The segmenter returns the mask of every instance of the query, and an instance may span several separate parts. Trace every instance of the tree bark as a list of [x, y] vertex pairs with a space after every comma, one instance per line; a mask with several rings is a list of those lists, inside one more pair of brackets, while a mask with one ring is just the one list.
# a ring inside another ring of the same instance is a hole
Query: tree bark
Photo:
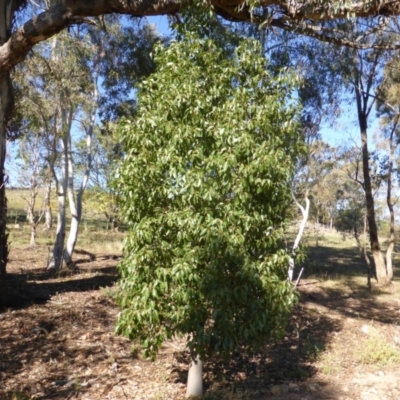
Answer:
[[58, 201], [58, 218], [57, 223], [56, 238], [51, 259], [47, 268], [50, 272], [55, 272], [62, 268], [63, 262], [66, 225], [66, 201], [67, 187], [69, 180], [69, 169], [68, 165], [69, 153], [69, 145], [72, 121], [74, 110], [72, 104], [67, 111], [64, 97], [61, 95], [60, 103], [61, 109], [61, 116], [62, 124], [61, 129], [62, 135], [61, 139], [62, 151], [62, 163], [61, 161], [62, 175], [61, 180], [58, 179], [54, 167], [54, 158], [51, 167], [51, 169], [56, 182]]
[[35, 212], [36, 198], [38, 193], [37, 184], [37, 172], [38, 174], [37, 168], [34, 168], [34, 171], [32, 171], [32, 175], [30, 181], [30, 198], [28, 204], [28, 218], [30, 218], [31, 229], [30, 246], [32, 247], [36, 247], [36, 232], [37, 222], [35, 216]]
[[367, 117], [366, 106], [368, 99], [368, 95], [365, 95], [356, 90], [356, 96], [358, 116], [361, 137], [362, 159], [363, 164], [364, 186], [366, 201], [367, 218], [369, 230], [369, 234], [372, 256], [374, 261], [377, 280], [379, 284], [384, 285], [390, 284], [392, 277], [388, 273], [383, 255], [382, 254], [378, 233], [378, 229], [376, 221], [375, 209], [370, 172], [367, 128]]
[[47, 177], [45, 184], [44, 204], [45, 210], [45, 225], [43, 229], [46, 230], [50, 230], [52, 227], [52, 219], [51, 198], [51, 179]]
[[393, 168], [395, 152], [394, 134], [397, 126], [397, 120], [391, 130], [391, 133], [389, 139], [389, 165], [387, 183], [387, 204], [389, 212], [389, 223], [390, 229], [389, 244], [386, 253], [386, 266], [388, 279], [393, 280], [393, 274], [392, 255], [395, 243], [396, 238], [395, 233], [395, 224], [394, 205], [392, 201], [392, 180]]
[[[2, 70], [0, 66], [0, 305], [3, 301], [2, 297], [5, 293], [6, 266], [7, 264], [9, 251], [8, 240], [8, 235], [6, 231], [7, 205], [7, 201], [5, 193], [5, 186], [7, 179], [4, 172], [6, 152], [7, 123], [11, 116], [14, 105], [14, 100], [12, 83], [10, 77], [9, 68]], [[15, 12], [24, 2], [20, 0], [0, 0], [0, 50], [8, 43], [11, 36], [11, 30]]]
[[359, 248], [360, 256], [364, 261], [366, 265], [367, 271], [367, 285], [370, 290], [372, 286], [371, 283], [372, 271], [370, 258], [368, 254], [366, 243], [367, 231], [367, 216], [365, 212], [364, 217], [363, 240], [364, 241], [361, 241], [360, 236], [358, 232], [357, 226], [355, 223], [354, 230], [354, 236], [356, 240], [358, 248]]
[[5, 291], [4, 287], [6, 276], [6, 267], [8, 259], [9, 250], [8, 243], [8, 235], [6, 231], [7, 205], [7, 201], [5, 193], [5, 185], [6, 181], [4, 171], [4, 166], [6, 154], [6, 124], [13, 106], [12, 85], [9, 76], [0, 79], [0, 293], [3, 295]]
[[68, 145], [64, 136], [63, 141], [64, 145], [62, 157], [62, 163], [63, 175], [60, 182], [53, 167], [53, 172], [56, 182], [56, 186], [58, 202], [57, 227], [56, 230], [56, 238], [52, 254], [47, 269], [51, 272], [55, 272], [62, 268], [63, 260], [63, 255], [65, 235], [66, 225], [66, 196], [68, 175], [67, 158]]

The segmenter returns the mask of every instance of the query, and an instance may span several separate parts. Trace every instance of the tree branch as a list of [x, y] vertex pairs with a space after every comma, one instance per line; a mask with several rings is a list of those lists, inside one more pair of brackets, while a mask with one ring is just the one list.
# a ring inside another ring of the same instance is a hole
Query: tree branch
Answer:
[[[400, 2], [391, 0], [355, 1], [349, 4], [342, 1], [331, 2], [327, 1], [317, 5], [311, 0], [296, 1], [274, 0], [261, 0], [258, 6], [253, 9], [251, 4], [242, 0], [211, 0], [210, 3], [216, 13], [222, 17], [234, 21], [263, 23], [289, 31], [294, 31], [324, 41], [336, 44], [359, 48], [371, 48], [356, 41], [346, 39], [344, 31], [341, 38], [335, 30], [331, 30], [317, 25], [311, 25], [310, 21], [318, 22], [357, 17], [395, 16], [400, 15]], [[179, 0], [59, 0], [56, 4], [25, 23], [13, 33], [10, 39], [0, 47], [0, 78], [4, 76], [13, 66], [22, 61], [35, 44], [56, 34], [63, 29], [72, 25], [88, 22], [87, 17], [91, 17], [114, 13], [126, 14], [139, 17], [178, 13], [183, 3]], [[385, 46], [371, 46], [375, 48], [390, 49], [400, 48], [400, 43], [391, 47]], [[262, 14], [269, 15], [267, 21], [258, 15], [261, 10], [268, 11]]]

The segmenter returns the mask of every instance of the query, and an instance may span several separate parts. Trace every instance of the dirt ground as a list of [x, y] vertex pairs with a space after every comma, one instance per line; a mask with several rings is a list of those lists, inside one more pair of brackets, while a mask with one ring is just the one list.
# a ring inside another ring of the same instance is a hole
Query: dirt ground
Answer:
[[[157, 400], [184, 399], [188, 362], [188, 356], [181, 341], [175, 340], [166, 344], [155, 363], [144, 359], [128, 340], [113, 334], [118, 311], [110, 296], [117, 277], [116, 267], [120, 254], [78, 254], [75, 272], [64, 271], [57, 277], [49, 277], [44, 268], [47, 257], [45, 248], [34, 249], [26, 248], [13, 249], [10, 255], [7, 305], [0, 313], [0, 400], [54, 399], [61, 400], [142, 399]], [[301, 281], [299, 288], [301, 299], [288, 325], [286, 337], [278, 343], [267, 343], [261, 352], [249, 355], [239, 350], [229, 362], [216, 359], [205, 364], [205, 399], [230, 399], [235, 400], [288, 399], [296, 400], [333, 399], [392, 400], [400, 398], [400, 283], [395, 281], [388, 290], [370, 293], [355, 281], [332, 280], [309, 277]]]

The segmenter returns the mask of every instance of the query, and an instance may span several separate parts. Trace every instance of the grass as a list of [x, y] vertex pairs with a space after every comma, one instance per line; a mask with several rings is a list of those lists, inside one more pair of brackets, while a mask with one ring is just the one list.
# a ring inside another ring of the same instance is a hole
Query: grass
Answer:
[[395, 347], [393, 342], [388, 341], [388, 339], [381, 331], [374, 327], [370, 327], [368, 333], [364, 334], [365, 336], [360, 339], [359, 343], [354, 352], [354, 360], [363, 365], [369, 365], [384, 366], [400, 362], [400, 351]]
[[[105, 253], [122, 254], [124, 233], [116, 232], [107, 230], [107, 222], [104, 216], [88, 211], [83, 215], [78, 238], [77, 247], [93, 253], [101, 252]], [[9, 239], [12, 248], [24, 246], [28, 246], [30, 242], [31, 228], [26, 219], [26, 208], [27, 204], [26, 200], [29, 196], [29, 189], [7, 189], [8, 207], [8, 221]], [[36, 241], [38, 246], [45, 246], [52, 247], [55, 240], [55, 231], [56, 221], [53, 221], [53, 228], [49, 231], [42, 231], [43, 224], [38, 224]], [[53, 210], [57, 209], [56, 199], [53, 192], [52, 204]], [[40, 208], [43, 193], [39, 193], [37, 202]], [[67, 227], [66, 231], [68, 236], [70, 219], [67, 218]]]

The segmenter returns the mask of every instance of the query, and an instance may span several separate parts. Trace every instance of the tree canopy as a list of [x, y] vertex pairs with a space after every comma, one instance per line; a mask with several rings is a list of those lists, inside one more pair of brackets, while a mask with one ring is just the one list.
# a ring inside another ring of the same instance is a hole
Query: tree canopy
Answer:
[[121, 277], [119, 302], [123, 308], [118, 323], [118, 332], [140, 340], [148, 354], [154, 355], [166, 338], [176, 333], [189, 334], [188, 344], [193, 352], [203, 355], [218, 352], [228, 355], [243, 340], [250, 346], [266, 337], [280, 335], [285, 327], [285, 319], [295, 299], [291, 283], [286, 280], [289, 258], [280, 240], [291, 201], [289, 187], [296, 157], [303, 146], [298, 124], [299, 118], [297, 99], [293, 98], [295, 78], [288, 70], [275, 77], [268, 72], [259, 48], [248, 42], [243, 43], [230, 59], [210, 40], [198, 40], [191, 37], [158, 51], [156, 57], [157, 71], [139, 86], [138, 95], [139, 110], [134, 123], [128, 120], [120, 124], [126, 154], [117, 181], [120, 190], [121, 210], [130, 226], [120, 267]]

